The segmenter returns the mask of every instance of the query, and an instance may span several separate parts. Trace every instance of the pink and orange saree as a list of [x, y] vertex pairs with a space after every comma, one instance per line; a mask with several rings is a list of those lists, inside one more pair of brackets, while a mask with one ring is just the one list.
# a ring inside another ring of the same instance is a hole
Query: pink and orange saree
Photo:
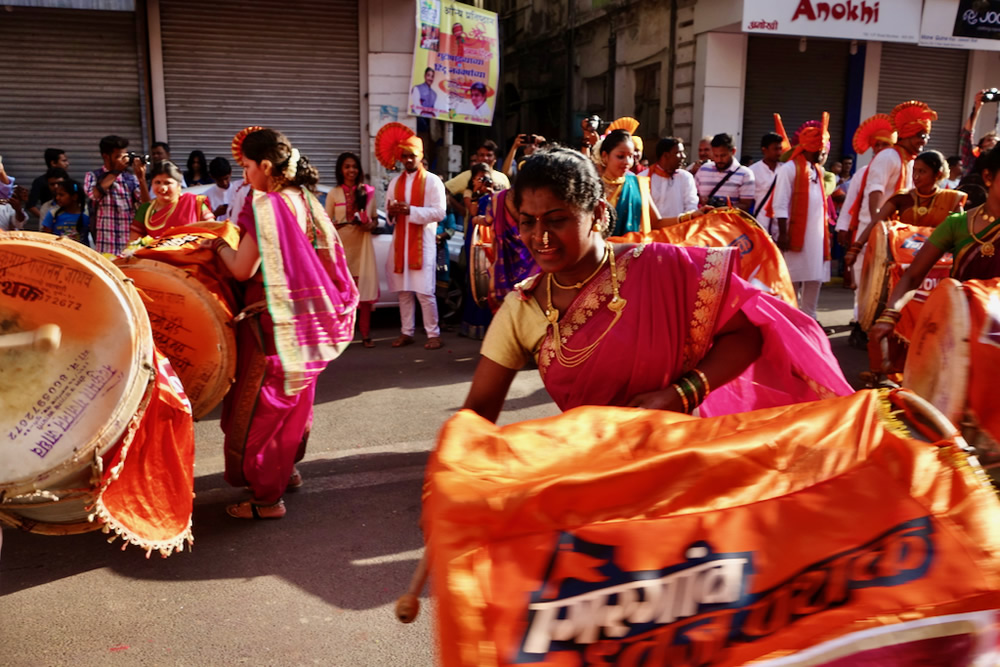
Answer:
[[[699, 409], [700, 416], [715, 416], [850, 394], [854, 391], [846, 382], [823, 331], [814, 321], [795, 308], [750, 286], [735, 273], [740, 257], [735, 248], [687, 248], [655, 243], [624, 251], [617, 260], [621, 295], [627, 302], [620, 321], [608, 332], [588, 361], [569, 369], [558, 363], [550, 327], [537, 349], [537, 361], [546, 389], [563, 411], [582, 405], [624, 406], [634, 395], [665, 388], [678, 377], [696, 366], [710, 349], [715, 335], [738, 310], [762, 331], [764, 341], [761, 356], [733, 381], [714, 389]], [[592, 344], [608, 329], [613, 313], [605, 306], [612, 297], [610, 269], [606, 267], [577, 297], [560, 322], [563, 346], [581, 350]], [[541, 281], [536, 278], [523, 282], [518, 296], [531, 302], [542, 316], [530, 293]]]

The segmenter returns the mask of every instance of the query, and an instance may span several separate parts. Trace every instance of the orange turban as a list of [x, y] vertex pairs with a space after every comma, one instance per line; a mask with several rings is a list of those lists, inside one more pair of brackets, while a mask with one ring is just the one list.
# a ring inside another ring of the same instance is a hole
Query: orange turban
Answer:
[[891, 116], [884, 114], [877, 114], [861, 122], [854, 135], [852, 144], [857, 154], [859, 155], [874, 147], [875, 141], [884, 141], [890, 144], [896, 144], [897, 135], [893, 127]]
[[632, 137], [633, 143], [637, 153], [641, 155], [643, 152], [643, 142], [641, 138], [637, 136], [633, 135]]
[[410, 149], [416, 156], [418, 160], [422, 158], [424, 154], [423, 149], [423, 140], [418, 136], [414, 135], [400, 142], [397, 148], [399, 154], [401, 154], [404, 149]]
[[809, 121], [803, 124], [796, 133], [793, 139], [793, 143], [797, 144], [803, 151], [814, 152], [822, 151], [830, 142], [830, 134], [828, 130], [829, 118], [829, 114], [824, 112], [821, 121]]
[[898, 134], [899, 139], [911, 137], [923, 132], [929, 133], [931, 129], [931, 121], [937, 120], [938, 116], [926, 103], [914, 100], [910, 100], [897, 105], [890, 114], [892, 122]]

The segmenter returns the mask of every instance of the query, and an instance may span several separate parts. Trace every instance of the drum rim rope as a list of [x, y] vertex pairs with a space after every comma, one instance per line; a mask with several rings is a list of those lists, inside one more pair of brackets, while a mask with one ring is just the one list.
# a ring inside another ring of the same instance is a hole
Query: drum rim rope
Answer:
[[[135, 287], [117, 267], [107, 258], [86, 246], [69, 239], [36, 232], [14, 231], [0, 234], [0, 247], [9, 242], [34, 245], [47, 249], [58, 248], [79, 262], [88, 265], [95, 273], [100, 272], [103, 279], [113, 287], [116, 282], [121, 284], [120, 295], [133, 318], [135, 351], [131, 366], [135, 369], [123, 397], [114, 407], [101, 432], [95, 435], [86, 446], [76, 450], [73, 455], [44, 472], [45, 480], [55, 480], [50, 485], [56, 485], [82, 467], [80, 463], [94, 451], [105, 452], [115, 445], [125, 432], [131, 420], [143, 399], [143, 392], [137, 390], [143, 380], [143, 368], [153, 367], [154, 349], [151, 327], [145, 307]], [[0, 499], [16, 497], [39, 490], [51, 490], [52, 486], [38, 486], [38, 475], [0, 482]]]
[[[892, 259], [887, 223], [881, 220], [873, 231], [867, 245], [870, 250], [866, 250], [865, 255], [872, 253], [871, 265], [863, 263], [858, 288], [858, 321], [863, 330], [867, 331], [872, 327], [876, 319], [884, 308], [888, 295], [888, 285]], [[871, 286], [876, 277], [880, 275], [879, 289], [877, 295]], [[869, 268], [869, 273], [865, 272], [865, 268]]]

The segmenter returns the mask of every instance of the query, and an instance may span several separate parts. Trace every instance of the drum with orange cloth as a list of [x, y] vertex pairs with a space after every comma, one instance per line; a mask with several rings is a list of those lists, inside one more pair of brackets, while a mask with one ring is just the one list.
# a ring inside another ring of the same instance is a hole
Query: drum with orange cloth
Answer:
[[228, 222], [208, 223], [176, 228], [167, 236], [130, 245], [124, 256], [115, 261], [124, 274], [133, 281], [144, 298], [157, 348], [169, 358], [192, 404], [195, 419], [201, 419], [219, 404], [229, 389], [235, 376], [236, 357], [235, 336], [231, 321], [239, 311], [232, 278], [214, 251], [202, 244], [207, 240], [222, 237], [233, 247], [238, 246], [238, 229]]
[[470, 257], [468, 258], [471, 293], [474, 302], [481, 308], [489, 307], [490, 288], [492, 283], [493, 265], [495, 255], [493, 245], [493, 228], [488, 225], [470, 224], [469, 228], [472, 235], [470, 246]]
[[1000, 279], [966, 281], [962, 283], [947, 277], [928, 296], [910, 339], [910, 349], [903, 376], [903, 384], [931, 402], [956, 424], [960, 425], [966, 440], [974, 447], [983, 466], [995, 480], [1000, 481], [1000, 413], [996, 408], [994, 384], [1000, 376]]
[[[111, 262], [80, 243], [46, 234], [19, 232], [0, 235], [0, 425], [4, 446], [0, 448], [0, 522], [42, 534], [73, 534], [102, 528], [144, 548], [168, 554], [191, 539], [190, 520], [193, 501], [193, 429], [190, 407], [167, 360], [155, 351], [149, 320], [137, 291]], [[62, 334], [42, 347], [30, 332], [58, 331]]]
[[604, 407], [582, 407], [555, 417], [499, 427], [466, 410], [446, 422], [427, 467], [423, 512], [435, 603], [440, 661], [445, 667], [492, 665], [661, 665], [674, 666], [919, 664], [971, 664], [994, 653], [1000, 595], [1000, 502], [949, 420], [912, 392], [861, 391], [851, 396], [707, 419], [660, 411]]
[[671, 226], [653, 230], [646, 234], [631, 232], [620, 237], [611, 237], [609, 241], [624, 243], [661, 242], [682, 246], [715, 247], [737, 246], [740, 250], [741, 258], [738, 275], [762, 290], [785, 301], [793, 306], [797, 305], [795, 293], [783, 256], [767, 232], [746, 212], [736, 208], [720, 208], [694, 219]]

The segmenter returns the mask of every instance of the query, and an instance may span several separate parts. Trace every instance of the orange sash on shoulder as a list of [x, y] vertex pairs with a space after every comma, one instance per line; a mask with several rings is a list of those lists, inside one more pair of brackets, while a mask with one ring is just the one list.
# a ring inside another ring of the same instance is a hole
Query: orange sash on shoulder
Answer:
[[[423, 265], [423, 230], [410, 230], [407, 216], [396, 216], [394, 255], [394, 273], [404, 273], [404, 246], [407, 266], [414, 270], [421, 270]], [[409, 206], [423, 207], [425, 190], [425, 169], [421, 166], [417, 170], [412, 186]], [[399, 177], [396, 184], [394, 195], [395, 201], [406, 201], [406, 181], [407, 175], [405, 171]]]

